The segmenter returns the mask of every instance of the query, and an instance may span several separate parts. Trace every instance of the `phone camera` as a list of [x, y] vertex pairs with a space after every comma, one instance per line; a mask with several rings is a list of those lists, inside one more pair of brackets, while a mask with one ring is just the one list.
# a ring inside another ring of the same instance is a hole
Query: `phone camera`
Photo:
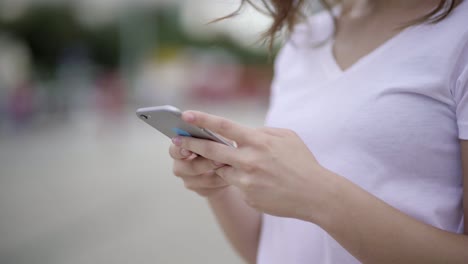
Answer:
[[149, 116], [145, 115], [140, 115], [141, 118], [147, 120], [150, 118]]

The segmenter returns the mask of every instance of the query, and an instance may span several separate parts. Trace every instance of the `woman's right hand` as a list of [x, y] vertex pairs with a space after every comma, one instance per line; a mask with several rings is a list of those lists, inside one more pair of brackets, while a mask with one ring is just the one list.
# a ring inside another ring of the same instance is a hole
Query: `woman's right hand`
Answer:
[[181, 148], [176, 145], [179, 143], [173, 140], [173, 144], [170, 147], [169, 152], [170, 156], [174, 159], [173, 170], [174, 175], [181, 178], [184, 182], [186, 188], [197, 193], [198, 194], [203, 197], [208, 198], [212, 197], [225, 191], [229, 185], [220, 177], [215, 172], [215, 170], [225, 165], [221, 164], [216, 164], [212, 161], [189, 151]]

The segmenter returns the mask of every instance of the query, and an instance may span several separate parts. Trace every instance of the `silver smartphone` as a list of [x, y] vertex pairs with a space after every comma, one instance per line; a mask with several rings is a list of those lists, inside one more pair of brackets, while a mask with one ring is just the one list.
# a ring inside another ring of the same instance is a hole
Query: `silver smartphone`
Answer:
[[165, 106], [147, 107], [138, 109], [136, 113], [139, 118], [171, 139], [178, 136], [186, 136], [215, 141], [235, 148], [235, 145], [212, 131], [192, 125], [182, 120], [182, 112], [174, 106], [167, 105]]

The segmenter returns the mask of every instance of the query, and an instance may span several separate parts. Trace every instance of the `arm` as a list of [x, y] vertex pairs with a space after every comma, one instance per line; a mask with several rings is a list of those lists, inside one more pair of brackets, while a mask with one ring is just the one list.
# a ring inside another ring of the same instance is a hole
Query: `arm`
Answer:
[[229, 188], [216, 197], [208, 198], [208, 200], [215, 215], [220, 225], [231, 244], [247, 263], [256, 263], [257, 251], [261, 225], [261, 214], [245, 204], [237, 190], [233, 188]]
[[[364, 263], [468, 263], [468, 232], [467, 228], [468, 204], [468, 186], [464, 183], [464, 194], [465, 234], [461, 235], [450, 233], [420, 222], [402, 213], [376, 198], [348, 181], [340, 179], [334, 192], [335, 198], [330, 200], [334, 210], [326, 213], [326, 217], [318, 224], [323, 228], [354, 256]], [[464, 182], [468, 182], [468, 141], [461, 141]]]
[[[235, 149], [208, 141], [191, 138], [183, 139], [181, 145], [185, 148], [215, 161], [230, 165], [216, 169], [216, 174], [240, 191], [248, 205], [262, 212], [276, 216], [300, 219], [314, 223], [322, 227], [353, 255], [363, 263], [468, 263], [468, 231], [461, 235], [444, 231], [418, 221], [392, 207], [341, 176], [334, 173], [321, 166], [299, 136], [289, 130], [272, 128], [252, 129], [219, 117], [197, 112], [184, 113], [185, 121], [207, 128], [237, 142], [239, 147]], [[465, 183], [468, 179], [468, 142], [461, 141]], [[464, 199], [466, 207], [468, 193], [465, 185]], [[468, 211], [465, 206], [465, 216]]]
[[462, 139], [461, 144], [461, 154], [463, 170], [463, 196], [464, 216], [464, 234], [468, 236], [468, 141]]

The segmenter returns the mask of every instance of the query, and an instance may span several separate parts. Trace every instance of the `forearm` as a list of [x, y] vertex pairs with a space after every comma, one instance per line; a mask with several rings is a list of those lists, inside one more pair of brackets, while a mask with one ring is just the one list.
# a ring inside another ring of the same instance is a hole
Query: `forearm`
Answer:
[[218, 221], [226, 236], [236, 251], [249, 263], [255, 263], [257, 254], [261, 224], [261, 214], [247, 205], [245, 204], [237, 190], [230, 186], [226, 191], [219, 195], [208, 199], [210, 205]]
[[321, 215], [314, 221], [322, 227], [353, 255], [363, 263], [464, 263], [468, 263], [468, 236], [455, 234], [444, 231], [418, 221], [397, 210], [350, 182], [338, 176], [330, 201], [330, 210]]

